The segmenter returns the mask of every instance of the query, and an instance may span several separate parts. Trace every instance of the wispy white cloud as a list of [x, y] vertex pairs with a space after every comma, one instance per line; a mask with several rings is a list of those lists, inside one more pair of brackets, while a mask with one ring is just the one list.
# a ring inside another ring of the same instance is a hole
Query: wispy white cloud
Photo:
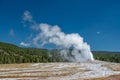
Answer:
[[102, 33], [98, 31], [99, 32], [95, 32], [98, 34]]
[[16, 36], [15, 35], [14, 30], [12, 29], [9, 31], [9, 35], [12, 37]]
[[28, 43], [22, 42], [21, 41], [20, 46], [27, 47], [31, 45]]
[[23, 21], [33, 22], [33, 20], [30, 12], [29, 11], [25, 11], [23, 15]]
[[[38, 30], [38, 25], [35, 21], [31, 15], [31, 14], [29, 11], [25, 11], [22, 17], [23, 19], [23, 21], [22, 21], [24, 25], [24, 26], [28, 26], [26, 25], [30, 26], [30, 28], [34, 30]], [[27, 23], [29, 24], [26, 24]]]

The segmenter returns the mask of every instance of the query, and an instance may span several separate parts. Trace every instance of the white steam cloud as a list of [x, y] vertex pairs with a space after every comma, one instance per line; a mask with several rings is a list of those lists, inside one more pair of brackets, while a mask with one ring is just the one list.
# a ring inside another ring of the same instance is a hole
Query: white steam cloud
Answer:
[[[68, 60], [73, 61], [83, 61], [90, 60], [94, 60], [93, 57], [93, 56], [90, 50], [90, 46], [85, 42], [84, 42], [82, 37], [77, 33], [66, 34], [63, 32], [61, 30], [57, 25], [53, 26], [52, 26], [48, 24], [40, 24], [39, 27], [40, 33], [38, 34], [37, 35], [33, 40], [33, 41], [35, 45], [41, 44], [39, 45], [44, 45], [50, 43], [54, 44], [59, 47], [63, 49], [64, 47], [64, 50], [61, 51], [62, 55], [63, 56], [67, 58]], [[75, 57], [68, 57], [68, 55], [69, 55], [65, 49], [69, 49], [72, 48], [73, 48], [72, 53], [72, 55]]]
[[22, 42], [21, 41], [20, 46], [27, 47], [31, 45], [28, 43]]
[[[57, 46], [62, 49], [64, 50], [61, 50], [61, 56], [65, 57], [67, 60], [72, 61], [80, 62], [83, 61], [90, 61], [94, 60], [93, 56], [91, 52], [90, 47], [86, 42], [84, 42], [82, 37], [77, 33], [65, 34], [65, 33], [61, 31], [60, 27], [56, 25], [54, 26], [52, 26], [48, 24], [39, 23], [41, 24], [37, 24], [37, 30], [41, 31], [33, 38], [33, 44], [35, 44], [37, 46], [44, 46], [46, 44], [53, 44]], [[73, 57], [69, 56], [68, 49], [71, 49], [72, 47], [72, 50], [71, 55], [75, 57]], [[30, 22], [32, 21], [28, 19], [29, 23]]]
[[30, 12], [29, 11], [25, 11], [23, 17], [23, 21], [33, 22], [33, 20]]
[[15, 36], [14, 30], [12, 28], [9, 33], [10, 36], [13, 37]]

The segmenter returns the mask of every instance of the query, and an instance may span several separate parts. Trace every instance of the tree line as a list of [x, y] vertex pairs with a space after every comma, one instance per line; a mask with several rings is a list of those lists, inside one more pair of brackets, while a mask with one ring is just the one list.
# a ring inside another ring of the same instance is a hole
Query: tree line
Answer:
[[[53, 50], [42, 49], [36, 48], [21, 48], [17, 46], [11, 44], [3, 43], [0, 42], [0, 64], [4, 64], [17, 63], [36, 63], [41, 62], [42, 64], [42, 62], [46, 63], [51, 62], [68, 62], [68, 60], [64, 59], [65, 58], [60, 55], [60, 51], [55, 49]], [[92, 52], [93, 54], [95, 59], [104, 61], [115, 62], [120, 63], [120, 53], [118, 52], [106, 52], [94, 51]], [[68, 51], [71, 52], [71, 51], [72, 50]], [[68, 55], [71, 56], [73, 55]]]
[[111, 52], [101, 51], [103, 52], [99, 51], [94, 51], [93, 54], [95, 59], [98, 60], [106, 61], [111, 62], [115, 62], [120, 63], [120, 52]]

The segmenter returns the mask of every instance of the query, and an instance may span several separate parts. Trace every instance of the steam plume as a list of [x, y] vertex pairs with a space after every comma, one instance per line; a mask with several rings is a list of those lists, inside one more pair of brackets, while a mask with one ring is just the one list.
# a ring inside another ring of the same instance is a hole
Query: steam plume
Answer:
[[[65, 49], [61, 51], [61, 55], [65, 57], [67, 60], [72, 61], [77, 61], [77, 62], [81, 61], [94, 60], [93, 57], [93, 56], [90, 50], [90, 46], [85, 42], [84, 42], [82, 37], [77, 33], [66, 34], [63, 32], [61, 30], [57, 25], [53, 26], [52, 26], [48, 24], [40, 24], [39, 27], [40, 32], [33, 40], [35, 45], [36, 44], [37, 45], [39, 41], [41, 45], [45, 45], [46, 44], [51, 43], [63, 49]], [[71, 49], [69, 48], [73, 48], [72, 53], [72, 55], [75, 57], [68, 57], [69, 54], [68, 53], [66, 49]]]
[[[65, 34], [65, 33], [61, 31], [60, 27], [56, 25], [54, 26], [52, 26], [48, 24], [39, 23], [41, 24], [37, 24], [37, 26], [36, 25], [33, 27], [36, 27], [36, 29], [40, 31], [33, 39], [33, 44], [35, 44], [37, 46], [42, 45], [40, 46], [44, 46], [46, 44], [53, 44], [59, 47], [60, 48], [64, 49], [62, 50], [61, 51], [61, 56], [62, 56], [68, 60], [70, 61], [74, 61], [78, 62], [83, 61], [94, 60], [93, 56], [90, 50], [90, 46], [85, 42], [84, 42], [82, 37], [77, 33]], [[68, 49], [69, 49], [72, 48], [72, 50], [71, 55], [74, 57], [69, 56]], [[34, 19], [33, 21], [31, 17], [30, 20], [28, 18], [27, 22], [28, 20], [29, 22], [34, 21], [35, 23]], [[30, 11], [29, 13], [29, 15], [27, 11], [26, 15], [27, 13], [27, 17], [29, 16], [33, 17], [30, 15]], [[24, 17], [26, 17], [25, 13], [24, 12]]]

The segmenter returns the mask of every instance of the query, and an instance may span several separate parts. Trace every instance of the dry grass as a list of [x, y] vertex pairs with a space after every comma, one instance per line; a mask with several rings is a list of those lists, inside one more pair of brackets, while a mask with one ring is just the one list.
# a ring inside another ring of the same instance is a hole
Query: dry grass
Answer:
[[120, 64], [104, 64], [101, 66], [107, 67], [113, 70], [114, 71], [120, 71]]
[[[26, 63], [24, 64], [1, 64], [0, 67], [1, 71], [0, 69], [1, 75], [0, 73], [0, 78], [20, 78], [24, 77], [28, 78], [27, 77], [31, 78], [33, 77], [38, 78], [45, 77], [43, 78], [50, 77], [56, 77], [65, 76], [69, 76], [79, 72], [80, 73], [81, 71], [81, 74], [90, 70], [86, 69], [80, 69], [80, 66], [76, 66], [78, 65], [75, 63], [58, 63], [60, 64], [56, 63], [40, 63], [36, 66], [31, 66], [35, 64], [30, 63]], [[5, 73], [7, 75], [5, 75], [1, 73]], [[13, 68], [18, 68], [17, 70]], [[6, 70], [6, 69], [10, 69], [11, 70]], [[66, 67], [63, 67], [64, 66]], [[62, 67], [64, 68], [61, 68]]]
[[43, 79], [41, 78], [46, 78], [48, 77], [36, 76], [6, 76], [8, 77], [4, 76], [0, 76], [0, 78], [17, 78], [15, 79], [20, 78], [22, 78], [19, 80], [23, 80], [23, 78], [30, 78], [28, 79], [33, 78], [38, 78]]
[[[22, 78], [20, 79], [25, 78], [30, 78], [28, 79], [33, 78], [46, 79], [50, 77], [56, 78], [56, 79], [57, 80], [57, 78], [61, 78], [68, 76], [71, 76], [77, 73], [79, 73], [79, 75], [84, 74], [82, 73], [90, 71], [90, 69], [83, 66], [81, 68], [81, 64], [77, 63], [37, 63], [39, 64], [35, 63], [23, 63], [21, 64], [0, 64], [0, 78]], [[98, 78], [86, 79], [81, 79], [79, 76], [79, 79], [74, 79], [75, 80], [120, 80], [120, 75], [111, 75], [113, 76], [105, 77]], [[111, 64], [105, 63], [101, 66], [107, 67], [115, 71], [120, 71], [120, 64]], [[17, 68], [19, 69], [14, 69]], [[73, 80], [73, 79], [69, 79], [72, 80]]]
[[19, 64], [0, 64], [0, 68], [30, 68], [32, 64], [33, 63], [23, 63]]
[[[21, 70], [23, 69], [19, 69], [19, 71], [17, 69], [18, 72], [11, 73], [10, 74], [8, 70], [7, 69], [8, 73], [7, 71], [7, 76], [1, 75], [0, 76], [1, 77], [7, 77], [7, 78], [12, 76], [17, 77], [27, 76], [32, 77], [36, 76], [39, 77], [52, 77], [61, 76], [65, 76], [72, 75], [78, 72], [81, 72], [81, 74], [87, 71], [90, 71], [88, 70], [81, 70], [76, 67], [68, 67], [70, 68], [56, 69], [51, 71], [47, 70], [44, 70], [44, 71], [40, 69], [41, 70], [36, 71], [35, 72], [33, 68], [32, 70], [34, 71], [23, 72], [19, 72]], [[17, 71], [15, 70], [10, 70], [10, 72], [13, 71]], [[2, 72], [6, 72], [5, 70]], [[26, 70], [25, 68], [24, 70]], [[28, 69], [27, 68], [27, 70], [28, 70]]]

